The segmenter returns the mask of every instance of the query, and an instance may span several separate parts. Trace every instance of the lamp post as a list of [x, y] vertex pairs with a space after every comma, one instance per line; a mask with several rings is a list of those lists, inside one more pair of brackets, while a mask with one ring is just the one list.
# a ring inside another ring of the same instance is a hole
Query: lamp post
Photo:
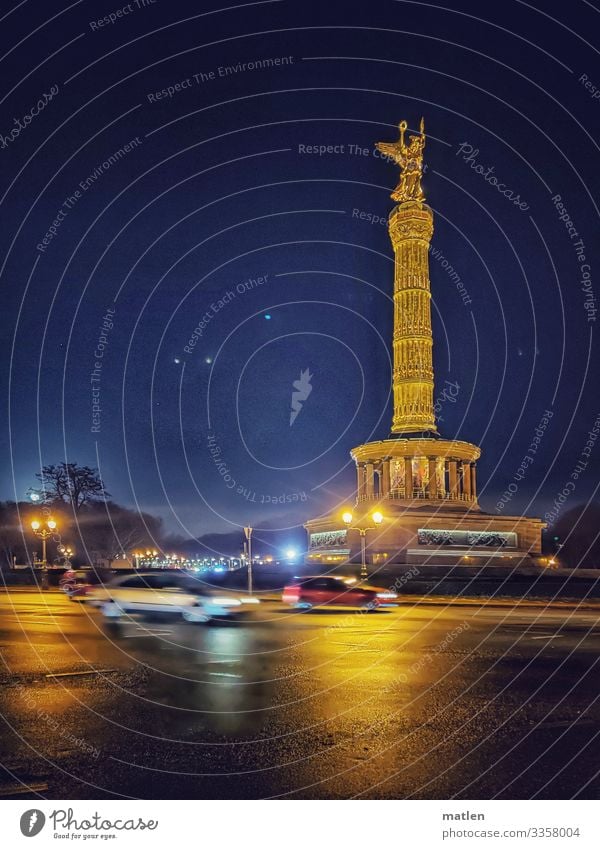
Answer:
[[348, 511], [343, 514], [342, 518], [348, 529], [358, 531], [360, 535], [361, 545], [361, 566], [360, 577], [364, 579], [368, 577], [366, 559], [366, 535], [368, 530], [372, 530], [382, 524], [383, 516], [378, 510], [372, 513], [371, 518], [374, 524], [357, 526], [352, 525], [353, 519], [352, 513]]
[[58, 548], [58, 551], [62, 556], [64, 560], [64, 564], [67, 569], [72, 569], [71, 558], [73, 555], [73, 550], [70, 546], [66, 546], [61, 544]]
[[31, 522], [31, 527], [35, 535], [42, 540], [42, 589], [48, 589], [47, 553], [46, 546], [47, 539], [53, 536], [58, 523], [51, 519], [47, 519], [44, 528], [39, 521], [35, 520]]
[[253, 591], [252, 580], [252, 551], [251, 540], [253, 529], [252, 527], [244, 527], [244, 531], [247, 543], [248, 557], [247, 561], [248, 587], [248, 592], [251, 596]]

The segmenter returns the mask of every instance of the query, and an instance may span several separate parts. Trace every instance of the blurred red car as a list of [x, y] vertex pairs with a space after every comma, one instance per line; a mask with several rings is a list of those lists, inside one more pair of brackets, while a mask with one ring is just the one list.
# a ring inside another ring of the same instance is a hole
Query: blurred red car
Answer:
[[284, 588], [281, 601], [296, 608], [307, 610], [317, 607], [333, 607], [337, 606], [352, 607], [368, 610], [373, 610], [383, 607], [395, 606], [397, 596], [395, 592], [382, 588], [359, 583], [353, 578], [335, 577], [324, 575], [318, 575], [298, 578], [297, 582]]
[[90, 590], [99, 586], [111, 579], [112, 576], [110, 572], [102, 570], [82, 569], [72, 569], [65, 572], [59, 581], [59, 587], [72, 601], [84, 601]]

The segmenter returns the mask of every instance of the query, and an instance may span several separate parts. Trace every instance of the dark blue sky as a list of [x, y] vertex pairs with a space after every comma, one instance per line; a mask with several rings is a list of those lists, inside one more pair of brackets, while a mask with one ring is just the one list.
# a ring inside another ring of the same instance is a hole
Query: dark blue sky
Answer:
[[[162, 515], [170, 529], [181, 534], [229, 531], [243, 523], [290, 527], [344, 502], [354, 487], [349, 448], [389, 433], [392, 254], [386, 228], [371, 219], [388, 215], [397, 171], [373, 154], [374, 141], [396, 139], [398, 120], [427, 123], [425, 194], [436, 215], [431, 263], [437, 399], [443, 396], [445, 380], [458, 385], [456, 401], [441, 400], [441, 433], [482, 445], [479, 477], [482, 506], [491, 512], [517, 472], [546, 409], [553, 415], [506, 511], [543, 515], [572, 473], [600, 411], [594, 314], [597, 291], [600, 85], [597, 34], [600, 14], [590, 3], [432, 4], [391, 0], [369, 3], [258, 2], [221, 9], [215, 2], [81, 2], [62, 6], [27, 0], [2, 19], [2, 103], [0, 114], [3, 292], [2, 389], [9, 402], [2, 438], [3, 498], [22, 498], [40, 465], [65, 459], [98, 466], [115, 500]], [[590, 499], [598, 480], [600, 448], [594, 447], [570, 497], [572, 504]], [[313, 390], [290, 427], [292, 384], [308, 368]], [[504, 195], [488, 179], [493, 173], [505, 187]]]

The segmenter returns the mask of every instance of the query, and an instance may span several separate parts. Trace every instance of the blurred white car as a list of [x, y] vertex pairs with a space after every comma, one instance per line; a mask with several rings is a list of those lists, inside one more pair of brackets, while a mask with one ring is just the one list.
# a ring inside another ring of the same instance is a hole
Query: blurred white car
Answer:
[[116, 578], [106, 585], [92, 588], [85, 599], [99, 608], [105, 617], [115, 619], [129, 613], [144, 613], [157, 612], [180, 613], [186, 621], [199, 623], [206, 622], [215, 617], [230, 617], [240, 613], [247, 609], [246, 605], [259, 603], [257, 598], [251, 596], [245, 597], [226, 591], [213, 590], [205, 586], [197, 579], [185, 573], [177, 572], [158, 571], [124, 575]]

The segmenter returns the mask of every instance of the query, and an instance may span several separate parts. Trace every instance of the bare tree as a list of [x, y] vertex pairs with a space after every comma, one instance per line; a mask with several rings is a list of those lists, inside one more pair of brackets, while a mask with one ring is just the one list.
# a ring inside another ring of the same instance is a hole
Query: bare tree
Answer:
[[110, 495], [106, 490], [97, 469], [72, 463], [63, 462], [57, 465], [46, 465], [36, 476], [40, 482], [40, 487], [29, 489], [29, 494], [37, 497], [40, 502], [47, 504], [59, 501], [70, 505], [76, 515], [84, 505], [92, 502], [103, 501]]

